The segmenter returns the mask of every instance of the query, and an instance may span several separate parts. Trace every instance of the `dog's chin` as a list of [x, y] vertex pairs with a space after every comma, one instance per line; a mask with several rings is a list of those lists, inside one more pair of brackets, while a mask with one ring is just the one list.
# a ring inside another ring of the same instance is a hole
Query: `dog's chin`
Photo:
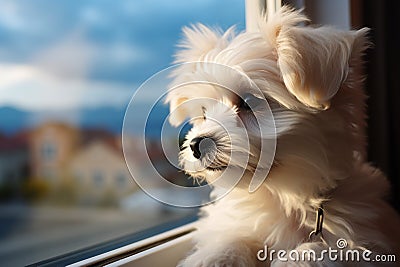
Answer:
[[[209, 184], [213, 183], [212, 184], [224, 175], [229, 175], [226, 177], [232, 178], [237, 177], [240, 181], [245, 175], [250, 173], [254, 173], [256, 167], [249, 164], [245, 167], [222, 165], [217, 165], [205, 166], [201, 169], [197, 170], [191, 170], [183, 168], [186, 174], [190, 176], [195, 181], [199, 184], [203, 184], [201, 183], [206, 182]], [[229, 186], [231, 184], [228, 182]]]
[[183, 164], [183, 171], [197, 182], [200, 184], [201, 183], [205, 181], [209, 183], [219, 178], [222, 174], [228, 167], [227, 165], [208, 164], [205, 166], [199, 161], [197, 161], [197, 164]]
[[222, 165], [218, 166], [217, 165], [213, 166], [204, 166], [198, 170], [192, 170], [184, 168], [183, 169], [186, 173], [193, 177], [201, 177], [199, 176], [206, 178], [209, 176], [214, 176], [223, 172], [228, 168], [228, 166]]
[[[257, 167], [257, 164], [252, 162], [247, 162], [247, 166], [230, 165], [222, 164], [215, 162], [207, 163], [209, 162], [202, 162], [199, 160], [193, 161], [193, 158], [189, 158], [188, 160], [182, 159], [180, 161], [182, 165], [183, 169], [188, 175], [193, 176], [200, 176], [215, 175], [215, 173], [221, 173], [225, 171], [229, 168], [233, 168], [238, 170], [242, 170], [244, 172], [254, 172]], [[192, 162], [188, 165], [187, 162]]]

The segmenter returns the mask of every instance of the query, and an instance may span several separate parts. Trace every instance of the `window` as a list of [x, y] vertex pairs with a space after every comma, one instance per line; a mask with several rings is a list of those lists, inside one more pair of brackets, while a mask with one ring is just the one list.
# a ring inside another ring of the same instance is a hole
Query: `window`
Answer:
[[121, 172], [116, 175], [116, 183], [118, 187], [123, 188], [126, 186], [127, 182], [127, 178], [124, 173], [123, 175], [123, 173], [121, 173]]
[[102, 172], [98, 170], [94, 172], [93, 177], [93, 184], [96, 186], [94, 187], [100, 188], [104, 187], [104, 176]]
[[51, 161], [55, 160], [56, 154], [56, 150], [57, 152], [55, 144], [51, 142], [44, 142], [42, 146], [41, 153], [43, 160], [48, 162]]
[[[115, 250], [109, 250], [103, 254], [98, 254], [93, 257], [89, 257], [82, 261], [76, 263], [76, 266], [90, 264], [101, 264], [104, 262], [112, 262], [113, 266], [175, 266], [180, 259], [182, 259], [191, 248], [191, 242], [190, 242], [192, 231], [195, 231], [194, 226], [189, 223], [169, 231], [161, 231], [159, 235], [144, 239], [139, 239]], [[282, 1], [285, 3], [290, 3], [298, 7], [307, 7], [306, 11], [311, 12], [315, 22], [327, 22], [336, 26], [346, 28], [348, 27], [347, 22], [349, 22], [348, 1], [336, 1], [335, 4], [329, 3], [322, 4], [315, 1]], [[248, 30], [257, 30], [255, 21], [260, 12], [264, 10], [267, 5], [270, 9], [269, 12], [274, 12], [273, 8], [278, 8], [281, 3], [280, 0], [273, 1], [267, 0], [263, 1], [255, 0], [248, 0], [246, 6], [247, 24]], [[341, 11], [340, 15], [336, 14], [323, 16], [323, 21], [319, 21], [318, 17], [332, 9]]]
[[[202, 1], [177, 1], [161, 0], [139, 1], [59, 1], [45, 0], [38, 2], [24, 0], [6, 1], [1, 2], [0, 15], [0, 153], [0, 166], [13, 160], [19, 171], [12, 187], [7, 185], [7, 176], [0, 174], [0, 258], [10, 266], [22, 266], [64, 255], [72, 258], [71, 263], [167, 230], [178, 224], [190, 222], [197, 213], [197, 209], [179, 209], [166, 206], [149, 197], [130, 179], [121, 149], [121, 130], [125, 109], [136, 89], [150, 76], [171, 64], [176, 45], [181, 37], [181, 28], [196, 22], [225, 29], [236, 24], [239, 31], [244, 29], [244, 0]], [[164, 161], [158, 157], [160, 172], [164, 172], [172, 181], [177, 170], [166, 168]], [[22, 155], [20, 160], [10, 156], [8, 141], [13, 139], [13, 149]], [[152, 151], [157, 157], [159, 150], [155, 145]], [[184, 176], [181, 181], [188, 182]]]

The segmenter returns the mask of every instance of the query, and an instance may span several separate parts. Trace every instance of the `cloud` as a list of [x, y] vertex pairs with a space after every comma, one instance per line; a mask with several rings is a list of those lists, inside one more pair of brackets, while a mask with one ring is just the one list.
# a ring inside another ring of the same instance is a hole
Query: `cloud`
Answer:
[[29, 65], [0, 65], [0, 72], [6, 79], [0, 79], [0, 105], [10, 105], [33, 111], [44, 110], [77, 109], [85, 107], [108, 106], [120, 107], [126, 105], [130, 98], [134, 88], [129, 88], [121, 84], [105, 82], [99, 82], [82, 79], [63, 79], [62, 77], [51, 75], [39, 68]]
[[74, 31], [62, 39], [51, 45], [52, 46], [45, 47], [33, 56], [32, 64], [42, 69], [46, 72], [64, 79], [71, 78], [75, 79], [78, 78], [82, 78], [86, 76], [89, 70], [91, 63], [96, 55], [97, 47], [86, 40], [84, 34], [80, 31]]
[[114, 79], [94, 79], [89, 75], [91, 70], [101, 65], [105, 66], [109, 69], [114, 69], [132, 62], [139, 64], [141, 61], [148, 60], [151, 56], [146, 49], [138, 47], [131, 43], [117, 42], [102, 44], [97, 44], [90, 41], [82, 31], [77, 30], [72, 32], [61, 39], [43, 48], [32, 57], [29, 62], [23, 64], [9, 63], [0, 65], [0, 72], [3, 77], [0, 81], [0, 105], [11, 105], [30, 110], [69, 109], [77, 109], [85, 107], [106, 106], [123, 106], [127, 104], [134, 90], [133, 83], [127, 84]]

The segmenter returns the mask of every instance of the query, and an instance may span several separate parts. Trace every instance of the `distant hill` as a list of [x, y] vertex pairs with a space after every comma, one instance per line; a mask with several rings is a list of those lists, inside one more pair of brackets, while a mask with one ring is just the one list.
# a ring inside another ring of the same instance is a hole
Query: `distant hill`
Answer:
[[0, 131], [6, 134], [12, 134], [22, 130], [30, 127], [29, 120], [29, 112], [28, 112], [11, 107], [0, 107]]
[[100, 108], [84, 109], [79, 112], [77, 120], [78, 121], [77, 126], [84, 128], [103, 128], [108, 130], [114, 133], [121, 133], [123, 121], [125, 111], [124, 107], [119, 109], [110, 107], [102, 107]]
[[[7, 134], [13, 134], [25, 129], [33, 128], [47, 121], [59, 121], [67, 123], [83, 129], [92, 128], [99, 128], [107, 130], [113, 133], [121, 133], [124, 115], [125, 113], [125, 108], [106, 107], [92, 108], [86, 108], [78, 110], [68, 110], [46, 111], [29, 112], [13, 107], [0, 107], [0, 132]], [[157, 106], [152, 112], [152, 121], [147, 126], [151, 128], [160, 128], [163, 122], [168, 113], [168, 108], [165, 106]], [[147, 115], [146, 112], [142, 112], [140, 107], [138, 107], [136, 116], [142, 117]], [[138, 131], [142, 131], [142, 129], [138, 129]]]

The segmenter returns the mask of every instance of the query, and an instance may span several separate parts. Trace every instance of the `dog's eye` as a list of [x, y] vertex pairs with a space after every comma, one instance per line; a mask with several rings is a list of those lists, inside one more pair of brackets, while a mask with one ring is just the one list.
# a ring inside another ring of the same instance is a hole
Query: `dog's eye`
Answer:
[[240, 100], [238, 107], [240, 110], [252, 111], [251, 110], [256, 108], [263, 100], [263, 99], [257, 97], [252, 94], [246, 94], [241, 97]]

